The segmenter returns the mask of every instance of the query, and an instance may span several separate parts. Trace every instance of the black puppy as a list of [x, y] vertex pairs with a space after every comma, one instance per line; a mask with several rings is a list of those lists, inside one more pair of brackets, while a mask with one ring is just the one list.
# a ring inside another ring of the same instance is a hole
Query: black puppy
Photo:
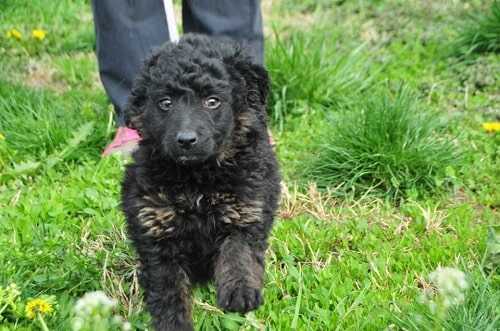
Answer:
[[266, 70], [255, 62], [243, 46], [233, 43], [225, 43], [202, 35], [187, 35], [178, 42], [169, 42], [154, 50], [144, 63], [125, 111], [129, 126], [138, 130], [143, 138], [133, 156], [135, 162], [127, 166], [122, 189], [122, 208], [127, 218], [129, 235], [137, 251], [140, 263], [139, 282], [143, 289], [147, 308], [153, 317], [153, 324], [157, 330], [193, 330], [191, 290], [192, 285], [199, 282], [213, 281], [216, 287], [218, 304], [229, 312], [246, 312], [258, 308], [263, 302], [262, 294], [265, 250], [280, 196], [280, 180], [276, 157], [269, 143], [265, 103], [269, 90], [269, 79]]

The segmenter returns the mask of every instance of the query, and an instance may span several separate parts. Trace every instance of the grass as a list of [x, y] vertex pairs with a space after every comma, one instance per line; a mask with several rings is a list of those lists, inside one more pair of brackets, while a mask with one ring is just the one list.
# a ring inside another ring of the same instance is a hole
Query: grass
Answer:
[[[459, 54], [450, 57], [448, 53], [473, 9], [489, 10], [491, 1], [456, 2], [423, 0], [415, 4], [396, 0], [315, 2], [265, 1], [266, 62], [274, 82], [269, 108], [284, 180], [284, 193], [268, 251], [263, 307], [245, 315], [223, 313], [215, 304], [215, 290], [211, 285], [194, 289], [194, 318], [198, 330], [450, 330], [498, 330], [500, 290], [497, 243], [493, 229], [499, 225], [499, 132], [485, 132], [483, 122], [498, 122], [500, 81], [493, 73], [499, 71], [500, 55], [490, 49], [466, 58]], [[0, 3], [0, 254], [0, 330], [40, 331], [41, 321], [28, 318], [25, 306], [35, 298], [52, 302], [55, 311], [42, 317], [50, 330], [71, 330], [79, 317], [74, 304], [93, 305], [83, 299], [100, 290], [115, 301], [106, 316], [93, 315], [92, 323], [118, 331], [126, 320], [133, 330], [147, 330], [150, 317], [144, 312], [135, 272], [135, 254], [127, 240], [123, 215], [118, 211], [120, 183], [125, 161], [118, 157], [103, 158], [99, 155], [113, 134], [112, 111], [98, 78], [90, 6], [87, 0], [60, 2], [44, 0], [37, 2]], [[436, 316], [420, 298], [436, 288], [428, 275], [439, 266], [450, 266], [465, 272], [469, 285], [464, 301]], [[44, 29], [47, 38], [41, 40], [31, 37], [32, 29]], [[14, 28], [23, 33], [20, 39], [5, 36]], [[356, 186], [357, 195], [349, 194], [348, 187]], [[19, 292], [8, 286], [14, 282]], [[317, 168], [311, 159], [320, 160]], [[391, 157], [375, 158], [382, 153]]]
[[491, 52], [500, 53], [500, 2], [496, 0], [493, 0], [486, 12], [474, 12], [467, 17], [466, 21], [462, 24], [460, 34], [453, 46], [453, 52], [465, 56], [473, 54], [478, 54]]
[[323, 143], [322, 150], [309, 167], [315, 181], [323, 187], [338, 187], [338, 192], [348, 193], [353, 192], [359, 196], [368, 190], [386, 197], [395, 199], [417, 197], [419, 193], [435, 193], [454, 177], [457, 168], [461, 166], [463, 159], [459, 144], [446, 137], [446, 131], [438, 114], [420, 108], [418, 99], [408, 86], [402, 86], [391, 95], [389, 91], [383, 91], [378, 95], [368, 97], [352, 109], [332, 115], [330, 127], [322, 139]]
[[296, 28], [282, 37], [275, 29], [275, 40], [268, 48], [267, 64], [272, 78], [272, 92], [270, 100], [272, 118], [282, 130], [287, 116], [294, 116], [305, 115], [305, 110], [309, 107], [324, 109], [332, 107], [340, 107], [352, 103], [354, 95], [358, 95], [373, 84], [373, 76], [368, 73], [366, 57], [361, 46], [344, 53], [336, 52], [335, 42], [339, 35], [329, 34], [326, 39], [323, 32], [328, 30], [323, 26], [317, 26], [313, 31], [303, 32]]

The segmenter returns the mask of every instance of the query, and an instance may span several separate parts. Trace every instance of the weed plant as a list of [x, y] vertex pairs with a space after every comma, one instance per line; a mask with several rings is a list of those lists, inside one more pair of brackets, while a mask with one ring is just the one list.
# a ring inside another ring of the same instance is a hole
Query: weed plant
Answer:
[[458, 38], [455, 41], [452, 48], [454, 53], [459, 55], [466, 56], [473, 54], [479, 54], [489, 52], [500, 53], [500, 1], [494, 0], [491, 4], [487, 13], [474, 12], [468, 15], [466, 19], [461, 24]]
[[359, 195], [367, 191], [378, 193], [379, 196], [397, 199], [436, 193], [444, 184], [448, 184], [461, 161], [458, 146], [448, 137], [437, 114], [427, 111], [420, 105], [415, 94], [408, 85], [403, 85], [393, 95], [388, 91], [365, 100], [348, 111], [332, 114], [330, 131], [322, 138], [325, 142], [319, 156], [313, 159], [309, 170], [314, 176], [314, 180], [324, 187], [336, 187], [344, 193], [349, 192]]

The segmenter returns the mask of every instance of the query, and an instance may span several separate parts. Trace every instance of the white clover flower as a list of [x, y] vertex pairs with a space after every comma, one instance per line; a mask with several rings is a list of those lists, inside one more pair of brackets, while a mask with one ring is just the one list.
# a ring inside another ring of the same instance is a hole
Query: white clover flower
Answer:
[[72, 322], [72, 330], [74, 331], [78, 331], [83, 329], [85, 324], [85, 321], [80, 317], [75, 317]]
[[74, 317], [72, 326], [74, 331], [105, 330], [113, 331], [117, 330], [128, 331], [132, 329], [131, 325], [120, 316], [118, 315], [113, 315], [113, 309], [117, 307], [119, 301], [109, 298], [103, 291], [96, 291], [87, 293], [77, 301], [74, 307], [75, 317]]
[[437, 287], [438, 294], [441, 299], [444, 306], [447, 307], [461, 303], [465, 300], [465, 292], [469, 287], [465, 274], [461, 271], [455, 268], [447, 267], [439, 267], [429, 275], [429, 280]]
[[123, 322], [123, 331], [130, 331], [132, 330], [132, 326], [129, 322], [125, 322], [124, 324]]
[[74, 308], [75, 314], [79, 317], [85, 318], [88, 317], [95, 311], [104, 316], [108, 316], [111, 311], [118, 304], [117, 300], [109, 298], [104, 292], [100, 291], [86, 293], [82, 298], [78, 299], [76, 303]]

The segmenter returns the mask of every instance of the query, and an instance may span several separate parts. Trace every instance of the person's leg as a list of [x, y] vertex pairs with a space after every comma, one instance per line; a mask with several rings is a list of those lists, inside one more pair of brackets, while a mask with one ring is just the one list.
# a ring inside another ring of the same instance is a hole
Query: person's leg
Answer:
[[263, 28], [260, 4], [260, 0], [215, 0], [211, 1], [201, 0], [183, 0], [182, 15], [183, 28], [185, 33], [191, 32], [198, 33], [202, 33], [224, 39], [232, 39], [249, 42], [257, 62], [264, 63], [264, 51]]
[[[97, 55], [101, 80], [106, 91], [116, 111], [116, 119], [119, 130], [115, 139], [125, 133], [133, 138], [138, 136], [124, 130], [125, 124], [121, 111], [129, 95], [132, 83], [139, 71], [142, 61], [152, 47], [163, 43], [168, 40], [168, 30], [162, 0], [135, 1], [131, 0], [126, 1], [120, 0], [91, 0], [95, 27]], [[129, 136], [124, 136], [125, 141]]]

